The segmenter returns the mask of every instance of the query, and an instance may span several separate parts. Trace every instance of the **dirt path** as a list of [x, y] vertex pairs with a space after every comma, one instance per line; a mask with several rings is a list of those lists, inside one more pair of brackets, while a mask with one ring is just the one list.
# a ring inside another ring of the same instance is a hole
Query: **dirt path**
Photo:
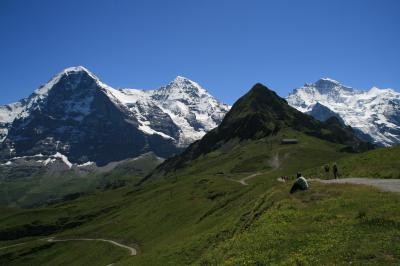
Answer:
[[247, 184], [249, 183], [245, 182], [253, 178], [264, 174], [268, 174], [268, 173], [273, 171], [280, 167], [280, 163], [279, 156], [280, 155], [276, 154], [271, 159], [269, 163], [272, 168], [271, 170], [264, 172], [257, 172], [247, 176], [243, 178], [238, 180], [230, 178], [226, 178], [227, 180], [239, 183], [245, 186], [249, 185]]
[[131, 256], [137, 255], [137, 251], [135, 248], [127, 246], [123, 244], [116, 242], [112, 240], [102, 239], [94, 239], [86, 238], [68, 239], [58, 239], [50, 238], [46, 240], [49, 242], [57, 242], [76, 241], [98, 241], [107, 242], [116, 246], [129, 250]]
[[25, 242], [17, 243], [12, 245], [1, 247], [0, 246], [0, 250], [10, 248], [17, 246], [23, 245], [28, 243], [32, 241], [37, 241], [48, 240], [48, 238], [42, 238], [40, 239], [32, 240]]
[[19, 243], [7, 246], [3, 247], [0, 247], [0, 250], [9, 248], [17, 246], [26, 244], [28, 242], [21, 242], [23, 243]]
[[[134, 256], [137, 255], [137, 251], [135, 248], [131, 247], [125, 245], [112, 240], [102, 239], [78, 238], [76, 239], [54, 239], [54, 237], [50, 237], [52, 238], [45, 238], [34, 240], [32, 241], [38, 241], [57, 242], [76, 241], [98, 241], [107, 242], [113, 245], [129, 250], [130, 254], [130, 256]], [[0, 250], [10, 248], [17, 246], [23, 245], [29, 242], [21, 242], [23, 243], [19, 243], [3, 247], [0, 247]], [[115, 264], [113, 263], [112, 263], [106, 266], [111, 266]]]
[[345, 178], [341, 179], [333, 179], [329, 180], [313, 179], [316, 181], [326, 184], [352, 184], [367, 185], [375, 187], [383, 191], [393, 192], [397, 192], [400, 193], [400, 179], [381, 179], [361, 178]]

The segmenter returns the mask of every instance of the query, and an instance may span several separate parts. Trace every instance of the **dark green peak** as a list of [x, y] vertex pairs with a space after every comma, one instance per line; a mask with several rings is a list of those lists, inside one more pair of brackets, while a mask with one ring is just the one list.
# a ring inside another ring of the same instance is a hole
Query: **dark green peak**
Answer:
[[256, 83], [245, 96], [247, 95], [250, 96], [254, 97], [255, 96], [261, 96], [265, 97], [267, 96], [276, 98], [280, 98], [279, 97], [275, 92], [271, 90], [266, 86], [261, 83]]
[[280, 130], [282, 127], [290, 117], [291, 108], [284, 99], [280, 98], [275, 92], [269, 89], [261, 83], [257, 83], [242, 97], [235, 103], [225, 117], [218, 130], [223, 139], [229, 139], [233, 138], [246, 139], [250, 139], [263, 137], [267, 135], [273, 134]]
[[289, 107], [286, 101], [264, 85], [260, 83], [257, 83], [242, 97], [233, 105], [230, 111], [226, 116], [227, 122], [233, 118], [248, 116], [255, 113], [260, 113], [264, 116], [266, 116], [270, 119], [276, 117], [283, 118], [282, 114], [286, 112], [288, 107]]
[[249, 90], [252, 91], [256, 91], [260, 90], [260, 91], [264, 89], [270, 90], [267, 88], [269, 87], [267, 87], [261, 83], [257, 83]]
[[252, 98], [257, 101], [261, 101], [268, 102], [276, 101], [280, 103], [281, 104], [286, 104], [286, 101], [282, 98], [276, 94], [276, 92], [270, 89], [266, 86], [260, 83], [256, 83], [244, 97], [248, 97]]

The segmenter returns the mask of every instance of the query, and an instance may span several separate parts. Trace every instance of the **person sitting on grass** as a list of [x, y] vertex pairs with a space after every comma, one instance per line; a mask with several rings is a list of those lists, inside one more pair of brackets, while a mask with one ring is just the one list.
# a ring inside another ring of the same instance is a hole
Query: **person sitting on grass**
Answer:
[[309, 187], [307, 180], [303, 177], [301, 173], [297, 173], [297, 178], [290, 191], [290, 194], [292, 194], [298, 190], [307, 190]]

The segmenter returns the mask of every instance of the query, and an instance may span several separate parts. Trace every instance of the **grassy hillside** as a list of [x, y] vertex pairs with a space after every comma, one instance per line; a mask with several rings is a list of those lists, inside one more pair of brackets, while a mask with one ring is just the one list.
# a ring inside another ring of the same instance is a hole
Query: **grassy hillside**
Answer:
[[400, 215], [399, 211], [400, 197], [387, 193], [382, 193], [364, 186], [326, 186], [316, 183], [312, 183], [312, 190], [305, 192], [301, 192], [289, 197], [287, 193], [288, 186], [279, 186], [261, 196], [259, 202], [251, 212], [260, 214], [259, 218], [247, 229], [220, 243], [214, 248], [202, 256], [197, 262], [202, 265], [270, 265], [274, 264], [285, 265], [398, 265], [400, 261]]
[[12, 249], [13, 253], [7, 252], [0, 255], [0, 264], [3, 265], [108, 265], [118, 260], [120, 260], [126, 257], [126, 252], [103, 242], [74, 242], [52, 243], [42, 240], [32, 241], [22, 246], [18, 246]]
[[[389, 148], [381, 148], [366, 152], [344, 157], [337, 160], [328, 162], [331, 166], [336, 162], [338, 166], [339, 172], [341, 178], [348, 177], [359, 177], [382, 178], [400, 178], [400, 146], [397, 146]], [[324, 173], [323, 165], [309, 170], [305, 174], [311, 177], [328, 178], [332, 178], [332, 173], [328, 174]]]
[[[318, 242], [316, 238], [324, 224], [332, 224], [337, 235], [332, 235], [332, 241], [326, 239], [328, 247], [320, 251], [321, 260], [326, 261], [335, 256], [343, 256], [343, 264], [348, 257], [345, 249], [337, 250], [338, 241], [335, 236], [347, 235], [351, 227], [345, 226], [343, 218], [350, 223], [357, 221], [357, 215], [380, 221], [382, 208], [377, 207], [381, 204], [387, 205], [386, 214], [390, 215], [397, 208], [398, 196], [379, 192], [366, 187], [338, 186], [331, 187], [313, 184], [310, 192], [289, 196], [290, 184], [279, 183], [276, 178], [282, 175], [292, 175], [300, 169], [316, 167], [326, 160], [336, 160], [349, 155], [340, 151], [342, 146], [308, 136], [288, 129], [273, 138], [263, 138], [256, 141], [230, 141], [214, 152], [201, 156], [186, 167], [164, 177], [137, 187], [128, 186], [96, 193], [71, 201], [42, 208], [22, 211], [13, 209], [2, 209], [0, 220], [0, 247], [53, 235], [60, 239], [74, 237], [108, 238], [129, 245], [138, 247], [139, 255], [131, 258], [126, 251], [122, 257], [117, 247], [109, 246], [110, 252], [109, 257], [92, 262], [92, 265], [103, 265], [110, 258], [118, 265], [176, 265], [218, 263], [232, 259], [232, 265], [244, 264], [243, 254], [257, 249], [244, 245], [240, 256], [228, 258], [224, 249], [232, 246], [233, 239], [247, 238], [248, 242], [263, 243], [270, 249], [280, 250], [279, 257], [253, 257], [260, 261], [279, 261], [281, 257], [292, 256], [300, 243], [302, 248], [312, 250], [299, 259], [307, 263], [316, 254]], [[76, 256], [69, 243], [57, 243], [48, 247], [46, 242], [33, 241], [26, 245], [0, 250], [0, 263], [19, 265], [29, 258], [34, 265], [46, 265], [46, 258], [56, 252], [60, 261]], [[283, 250], [281, 241], [269, 241], [270, 235], [260, 233], [274, 226], [278, 230], [290, 229], [286, 234], [297, 241]], [[397, 216], [393, 216], [384, 228], [380, 228], [382, 239], [393, 239], [399, 232]], [[349, 243], [370, 242], [377, 235], [356, 233], [350, 237]], [[97, 248], [97, 242], [82, 246], [82, 250], [102, 255], [105, 246]], [[234, 181], [258, 171], [262, 174], [248, 181], [248, 187]], [[295, 145], [279, 145], [281, 137], [296, 137], [301, 141]], [[382, 252], [396, 260], [398, 255], [393, 250], [397, 244], [393, 242], [390, 248], [381, 247]], [[290, 226], [279, 227], [278, 217], [291, 221]], [[355, 252], [354, 260], [360, 262], [369, 261]], [[87, 260], [76, 258], [73, 265], [84, 265]], [[363, 207], [367, 196], [371, 203], [369, 208]], [[302, 240], [304, 233], [314, 232], [311, 236]], [[279, 159], [279, 166], [273, 159], [276, 155]], [[351, 196], [355, 203], [346, 203]], [[268, 220], [273, 214], [278, 218]], [[309, 214], [303, 216], [303, 209]]]

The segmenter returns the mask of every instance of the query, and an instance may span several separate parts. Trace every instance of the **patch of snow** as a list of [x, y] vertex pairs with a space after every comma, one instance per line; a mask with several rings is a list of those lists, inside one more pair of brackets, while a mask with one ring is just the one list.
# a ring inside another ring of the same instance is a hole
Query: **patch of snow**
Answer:
[[57, 159], [47, 158], [44, 162], [43, 160], [43, 164], [46, 166], [50, 163], [57, 161], [55, 160]]
[[93, 163], [95, 162], [89, 161], [87, 162], [86, 162], [82, 164], [77, 165], [77, 167], [83, 167], [90, 166], [96, 163]]
[[23, 103], [19, 102], [18, 102], [10, 104], [1, 106], [0, 107], [0, 123], [12, 123], [14, 120], [22, 110], [24, 107]]
[[52, 155], [45, 160], [40, 160], [37, 162], [42, 162], [43, 164], [43, 165], [47, 166], [48, 164], [53, 163], [57, 161], [57, 159], [60, 159], [68, 168], [72, 168], [73, 165], [66, 156], [58, 152], [53, 155]]
[[[29, 155], [27, 156], [20, 156], [12, 157], [11, 160], [26, 159], [26, 158], [37, 157], [45, 157], [44, 155], [40, 153], [41, 154], [38, 154], [30, 156]], [[10, 152], [14, 151], [14, 149], [10, 149]]]
[[69, 168], [71, 168], [73, 164], [70, 162], [66, 156], [58, 152], [52, 156], [55, 158], [58, 158], [62, 160]]
[[151, 135], [155, 134], [159, 135], [164, 138], [167, 139], [173, 139], [173, 138], [164, 133], [153, 130], [149, 125], [150, 125], [150, 122], [148, 121], [142, 121], [141, 123], [140, 121], [139, 130], [140, 130], [145, 133]]

